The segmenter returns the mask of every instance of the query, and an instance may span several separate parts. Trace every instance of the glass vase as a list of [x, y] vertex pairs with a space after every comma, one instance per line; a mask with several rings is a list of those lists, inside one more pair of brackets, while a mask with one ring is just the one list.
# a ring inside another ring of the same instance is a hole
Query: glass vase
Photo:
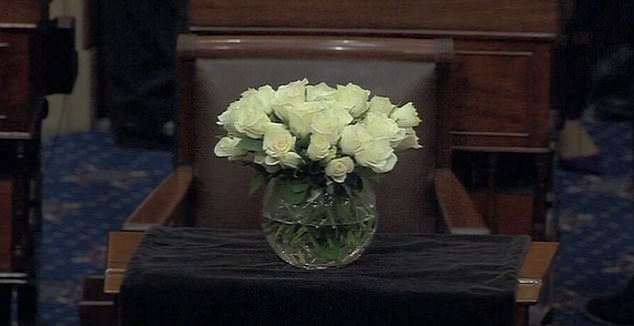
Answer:
[[299, 188], [299, 197], [295, 196], [291, 201], [287, 196], [289, 187], [295, 187], [286, 181], [276, 177], [268, 183], [264, 197], [262, 226], [268, 243], [280, 258], [291, 265], [306, 269], [322, 269], [345, 266], [358, 259], [369, 245], [376, 231], [377, 225], [377, 215], [374, 191], [371, 183], [361, 178], [354, 186], [336, 183], [322, 186], [311, 186], [304, 189], [301, 185], [294, 188]]

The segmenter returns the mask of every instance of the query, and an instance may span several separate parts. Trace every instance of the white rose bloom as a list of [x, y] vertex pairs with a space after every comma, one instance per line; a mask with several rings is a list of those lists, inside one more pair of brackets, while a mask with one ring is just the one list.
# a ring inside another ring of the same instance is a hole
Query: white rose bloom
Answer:
[[396, 109], [391, 113], [390, 118], [396, 121], [399, 127], [404, 128], [410, 128], [415, 127], [422, 121], [419, 117], [416, 109], [412, 103], [410, 102], [401, 107]]
[[238, 101], [231, 103], [226, 110], [219, 115], [217, 119], [217, 125], [221, 126], [230, 134], [237, 134], [237, 131], [234, 126], [234, 115], [235, 111], [239, 109]]
[[271, 122], [267, 127], [266, 131], [265, 129], [265, 135], [266, 133], [281, 132], [287, 132], [289, 131], [286, 126], [282, 123], [275, 123]]
[[265, 131], [271, 122], [268, 116], [265, 112], [254, 107], [242, 107], [240, 102], [233, 102], [226, 111], [219, 115], [217, 124], [220, 125], [231, 134], [239, 136], [245, 136], [256, 139], [261, 139]]
[[219, 157], [227, 157], [231, 160], [247, 154], [247, 151], [243, 149], [237, 147], [241, 140], [240, 138], [230, 136], [226, 136], [221, 138], [216, 144], [214, 148], [214, 154]]
[[402, 139], [398, 142], [392, 144], [392, 146], [396, 152], [401, 152], [410, 149], [419, 149], [423, 147], [423, 146], [419, 144], [419, 138], [416, 134], [415, 130], [412, 128], [403, 129], [403, 135]]
[[305, 88], [309, 80], [303, 79], [286, 84], [279, 87], [275, 94], [275, 99], [272, 105], [274, 114], [284, 121], [288, 121], [288, 117], [287, 112], [299, 106], [303, 105], [306, 99], [306, 92]]
[[368, 112], [366, 117], [362, 123], [368, 131], [373, 138], [377, 140], [386, 140], [393, 141], [399, 139], [399, 128], [395, 121], [391, 119], [384, 113]]
[[349, 125], [345, 127], [342, 131], [341, 136], [339, 143], [340, 148], [342, 153], [349, 155], [354, 155], [359, 148], [364, 144], [373, 140], [372, 137], [363, 125], [355, 124], [357, 125]]
[[279, 163], [282, 168], [290, 168], [297, 169], [303, 162], [303, 161], [302, 157], [298, 154], [294, 152], [289, 152], [282, 154], [279, 158]]
[[317, 113], [312, 120], [311, 129], [312, 133], [321, 135], [326, 137], [333, 146], [339, 139], [342, 129], [353, 120], [353, 119], [349, 112], [342, 108], [336, 107], [331, 108]]
[[392, 170], [397, 161], [397, 158], [388, 140], [386, 141], [377, 140], [362, 145], [357, 151], [355, 157], [356, 162], [361, 166], [369, 168], [376, 173], [385, 173]]
[[331, 101], [335, 99], [335, 95], [336, 89], [332, 88], [323, 82], [316, 85], [306, 85], [306, 101]]
[[389, 98], [380, 96], [375, 96], [370, 100], [369, 105], [368, 112], [383, 113], [389, 116], [394, 108], [397, 107], [393, 104], [392, 104]]
[[264, 164], [266, 171], [276, 171], [282, 168], [290, 168], [297, 169], [303, 162], [302, 157], [298, 154], [294, 152], [281, 153], [278, 157], [274, 157], [267, 155], [264, 159]]
[[344, 182], [348, 174], [354, 170], [354, 163], [351, 158], [346, 156], [346, 157], [337, 158], [329, 161], [325, 169], [325, 174], [333, 179], [335, 182], [342, 183]]
[[320, 112], [326, 108], [325, 102], [306, 102], [301, 105], [297, 106], [292, 109], [287, 110], [288, 122], [290, 130], [296, 135], [300, 138], [304, 138], [310, 133], [311, 129], [311, 124], [315, 115]]
[[272, 111], [272, 105], [275, 99], [275, 91], [270, 85], [262, 86], [256, 90], [251, 88], [247, 90], [242, 93], [240, 101], [243, 106], [253, 106], [260, 110], [264, 111], [266, 114], [270, 114]]
[[312, 134], [310, 138], [310, 142], [306, 153], [311, 160], [315, 161], [319, 161], [330, 157], [335, 150], [326, 136], [317, 134]]
[[277, 160], [273, 159], [274, 161], [272, 165], [267, 164], [267, 162], [266, 158], [268, 157], [264, 151], [260, 151], [255, 153], [254, 152], [253, 161], [253, 162], [265, 168], [266, 172], [271, 173], [275, 173], [279, 171], [280, 167]]
[[357, 118], [363, 115], [367, 110], [368, 98], [370, 94], [370, 91], [364, 89], [357, 85], [350, 83], [344, 86], [337, 84], [337, 90], [335, 95], [337, 102], [346, 109], [347, 109], [354, 118]]
[[239, 134], [243, 134], [251, 138], [257, 139], [261, 139], [271, 122], [267, 114], [260, 110], [253, 108], [248, 108], [244, 110], [236, 110], [234, 117], [234, 127]]
[[277, 90], [275, 95], [276, 99], [293, 98], [299, 97], [305, 100], [306, 85], [308, 84], [308, 80], [304, 78], [304, 79], [291, 82], [287, 84], [279, 86]]
[[263, 148], [266, 154], [269, 156], [277, 159], [283, 154], [287, 153], [294, 150], [296, 139], [291, 133], [285, 130], [279, 130], [277, 127], [265, 133], [263, 139]]

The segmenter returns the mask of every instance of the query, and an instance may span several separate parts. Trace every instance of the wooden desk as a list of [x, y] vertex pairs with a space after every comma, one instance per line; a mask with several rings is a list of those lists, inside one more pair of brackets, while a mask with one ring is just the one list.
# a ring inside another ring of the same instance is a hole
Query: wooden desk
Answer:
[[48, 19], [48, 0], [25, 0], [21, 1], [0, 1], [0, 325], [9, 325], [13, 319], [20, 325], [36, 325], [37, 309], [37, 261], [36, 257], [41, 218], [41, 188], [40, 127], [46, 111], [44, 58], [46, 54], [43, 48], [46, 23]]
[[[518, 306], [518, 325], [523, 325], [528, 323], [528, 319], [529, 307], [538, 304], [543, 298], [543, 294], [548, 282], [548, 276], [552, 262], [558, 249], [558, 243], [552, 242], [532, 242], [529, 248], [523, 264], [519, 273], [519, 282], [516, 294], [516, 302]], [[128, 261], [132, 255], [134, 250], [143, 237], [143, 232], [121, 231], [116, 231], [109, 234], [105, 277], [104, 282], [104, 292], [115, 295], [118, 294]]]

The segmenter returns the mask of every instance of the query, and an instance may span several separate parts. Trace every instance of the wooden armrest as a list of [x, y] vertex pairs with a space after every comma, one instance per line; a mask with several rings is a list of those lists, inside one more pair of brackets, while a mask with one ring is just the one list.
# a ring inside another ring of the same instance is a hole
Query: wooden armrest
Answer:
[[548, 280], [552, 265], [559, 248], [559, 242], [536, 242], [532, 241], [529, 247], [518, 275], [518, 280], [520, 284], [516, 293], [516, 303], [532, 305], [537, 303], [540, 298], [543, 289]]
[[123, 230], [132, 231], [139, 231], [144, 230], [153, 225], [166, 225], [185, 197], [191, 185], [193, 172], [191, 166], [181, 166], [177, 168], [165, 179], [149, 194], [135, 211], [127, 218], [122, 227]]
[[483, 219], [477, 211], [470, 197], [460, 182], [450, 169], [436, 169], [434, 179], [435, 193], [444, 222], [450, 233], [455, 234], [489, 234], [490, 232]]
[[145, 233], [143, 232], [114, 231], [109, 233], [108, 238], [106, 261], [106, 266], [104, 284], [104, 293], [115, 294], [119, 293], [119, 290], [128, 262]]

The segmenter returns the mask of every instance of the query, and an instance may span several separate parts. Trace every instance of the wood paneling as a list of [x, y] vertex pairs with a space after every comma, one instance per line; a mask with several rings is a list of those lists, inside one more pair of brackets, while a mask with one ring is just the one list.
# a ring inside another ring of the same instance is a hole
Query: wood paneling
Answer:
[[41, 18], [42, 8], [42, 1], [36, 0], [0, 0], [0, 22], [4, 23], [23, 24], [37, 24]]
[[440, 0], [408, 0], [396, 1], [374, 0], [349, 0], [345, 1], [333, 0], [245, 0], [237, 1], [215, 0], [190, 0], [189, 18], [192, 26], [236, 27], [329, 28], [382, 29], [417, 29], [522, 32], [539, 33], [553, 33], [559, 27], [557, 1], [545, 0], [456, 0], [452, 1]]
[[0, 43], [5, 45], [0, 47], [0, 58], [4, 59], [0, 65], [0, 79], [0, 84], [5, 85], [0, 92], [0, 112], [0, 131], [24, 131], [28, 129], [31, 112], [31, 86], [30, 55], [31, 35], [27, 32], [6, 29], [0, 31]]
[[2, 113], [4, 107], [8, 105], [9, 95], [8, 97], [9, 92], [8, 88], [9, 82], [9, 72], [8, 74], [9, 66], [9, 44], [5, 42], [0, 42], [0, 121], [6, 119], [6, 114]]
[[[494, 219], [497, 227], [496, 233], [507, 234], [520, 234], [533, 235], [533, 201], [534, 199], [532, 194], [495, 194], [495, 215]], [[488, 206], [487, 195], [482, 193], [475, 193], [471, 196], [478, 212], [488, 220]]]
[[450, 105], [452, 116], [451, 141], [454, 146], [488, 147], [537, 147], [546, 148], [549, 144], [549, 98], [550, 44], [546, 42], [508, 42], [477, 40], [457, 40], [455, 46], [456, 50], [451, 73], [451, 96]]

